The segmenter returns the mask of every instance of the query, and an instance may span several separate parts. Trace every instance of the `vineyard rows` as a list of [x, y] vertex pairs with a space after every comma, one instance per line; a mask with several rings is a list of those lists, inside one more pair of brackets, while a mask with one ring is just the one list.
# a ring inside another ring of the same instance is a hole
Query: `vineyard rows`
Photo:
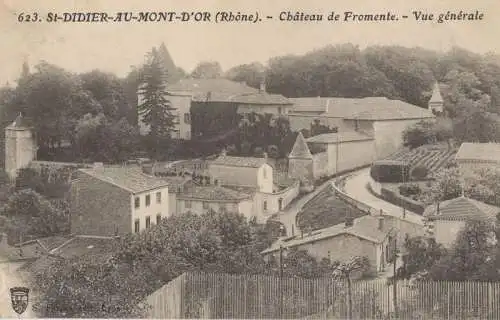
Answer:
[[449, 162], [453, 159], [456, 153], [456, 150], [445, 147], [440, 148], [423, 146], [418, 148], [411, 150], [404, 149], [397, 152], [389, 157], [388, 160], [394, 160], [403, 161], [409, 164], [413, 168], [419, 166], [423, 166], [427, 168], [430, 172], [434, 172], [445, 166]]

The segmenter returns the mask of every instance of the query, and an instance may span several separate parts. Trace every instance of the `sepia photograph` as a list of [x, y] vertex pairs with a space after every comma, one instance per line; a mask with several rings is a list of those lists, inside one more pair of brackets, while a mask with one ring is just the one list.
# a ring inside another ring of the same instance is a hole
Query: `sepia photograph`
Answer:
[[137, 0], [1, 0], [0, 5], [0, 127], [0, 318], [269, 319], [500, 319], [500, 19], [500, 2], [488, 0], [353, 1], [299, 0], [254, 1], [232, 0], [141, 1]]

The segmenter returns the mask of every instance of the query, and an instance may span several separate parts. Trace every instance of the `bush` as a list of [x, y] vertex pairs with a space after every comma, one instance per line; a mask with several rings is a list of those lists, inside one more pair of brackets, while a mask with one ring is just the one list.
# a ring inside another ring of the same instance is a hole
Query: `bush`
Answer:
[[404, 196], [407, 197], [414, 195], [418, 195], [421, 191], [421, 190], [418, 184], [404, 184], [399, 187], [399, 193]]
[[421, 180], [426, 178], [429, 172], [428, 168], [424, 166], [416, 166], [411, 172], [411, 176], [416, 180]]
[[409, 178], [410, 167], [409, 165], [399, 161], [385, 161], [383, 162], [375, 162], [372, 166], [370, 172], [371, 176], [375, 181], [383, 183], [396, 183], [410, 180]]

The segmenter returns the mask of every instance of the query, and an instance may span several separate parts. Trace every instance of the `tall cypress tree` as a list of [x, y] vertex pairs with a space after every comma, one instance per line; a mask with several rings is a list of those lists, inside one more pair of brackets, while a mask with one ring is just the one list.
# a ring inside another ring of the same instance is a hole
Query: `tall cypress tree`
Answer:
[[168, 92], [166, 91], [168, 75], [166, 70], [162, 62], [162, 58], [157, 50], [154, 47], [151, 52], [147, 54], [147, 61], [144, 66], [143, 83], [139, 91], [143, 98], [143, 102], [138, 107], [138, 111], [141, 116], [144, 123], [149, 126], [150, 130], [148, 136], [153, 155], [158, 155], [159, 148], [165, 142], [170, 139], [170, 135], [175, 127], [175, 117], [172, 112], [175, 110], [168, 99]]

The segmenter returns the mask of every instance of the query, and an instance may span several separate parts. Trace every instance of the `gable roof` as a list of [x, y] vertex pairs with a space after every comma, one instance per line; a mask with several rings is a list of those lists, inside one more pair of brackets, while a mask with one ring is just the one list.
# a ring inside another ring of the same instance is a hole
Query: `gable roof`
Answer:
[[500, 208], [475, 200], [463, 196], [449, 200], [439, 203], [439, 214], [437, 208], [437, 204], [430, 205], [425, 210], [423, 215], [432, 220], [457, 220], [461, 221], [474, 220], [482, 220], [493, 221], [496, 219], [496, 215], [500, 212]]
[[227, 93], [234, 95], [237, 94], [252, 93], [256, 93], [259, 91], [257, 89], [250, 87], [245, 84], [237, 82], [222, 78], [208, 79], [199, 79], [190, 78], [186, 79], [182, 79], [177, 82], [167, 86], [167, 91], [172, 92], [185, 92], [193, 94], [201, 94], [210, 92]]
[[427, 109], [423, 108], [398, 100], [390, 100], [385, 98], [383, 99], [379, 99], [377, 103], [372, 104], [364, 110], [359, 112], [354, 111], [350, 116], [344, 117], [347, 119], [370, 120], [395, 120], [416, 119], [435, 118], [435, 115]]
[[164, 187], [168, 187], [168, 182], [164, 180], [144, 174], [140, 168], [136, 167], [103, 167], [101, 168], [79, 169], [79, 171], [105, 182], [112, 184], [132, 193], [138, 193]]
[[302, 133], [300, 132], [299, 132], [292, 148], [292, 150], [288, 156], [288, 158], [311, 159], [312, 159], [312, 155], [307, 144], [305, 139]]
[[244, 200], [249, 199], [253, 196], [250, 194], [227, 188], [220, 186], [213, 185], [209, 186], [193, 186], [188, 188], [176, 196], [182, 199], [192, 199], [212, 201], [233, 202], [238, 202]]
[[325, 240], [342, 235], [349, 235], [377, 244], [383, 242], [393, 229], [392, 227], [386, 227], [385, 229], [381, 230], [377, 228], [378, 222], [378, 218], [370, 215], [365, 215], [354, 220], [352, 226], [346, 228], [345, 223], [338, 224], [324, 229], [318, 230], [309, 235], [304, 235], [303, 237], [297, 236], [287, 241], [279, 240], [276, 242], [269, 248], [263, 251], [262, 254], [270, 253], [279, 250], [280, 245], [281, 246], [288, 248], [319, 241]]
[[439, 83], [436, 82], [434, 86], [432, 95], [430, 99], [429, 103], [442, 103], [443, 101], [442, 95], [441, 95]]
[[239, 167], [259, 168], [263, 165], [267, 163], [267, 161], [265, 158], [247, 157], [238, 157], [222, 155], [214, 160], [210, 161], [210, 165], [230, 166]]
[[475, 160], [493, 162], [500, 162], [500, 143], [477, 143], [463, 142], [454, 158], [457, 160]]
[[292, 105], [292, 102], [290, 100], [279, 94], [271, 94], [264, 92], [259, 92], [257, 93], [253, 93], [237, 95], [230, 98], [230, 102], [245, 104], [262, 105]]
[[332, 144], [346, 142], [363, 141], [370, 140], [374, 140], [374, 138], [356, 131], [344, 131], [342, 132], [334, 133], [330, 133], [320, 134], [306, 139], [307, 142], [314, 143], [321, 143]]
[[329, 97], [317, 98], [300, 98], [290, 99], [295, 103], [293, 110], [299, 112], [323, 112], [323, 116], [348, 119], [371, 120], [386, 120], [409, 119], [434, 118], [434, 114], [428, 110], [408, 103], [400, 100], [393, 100], [383, 97], [347, 98]]

